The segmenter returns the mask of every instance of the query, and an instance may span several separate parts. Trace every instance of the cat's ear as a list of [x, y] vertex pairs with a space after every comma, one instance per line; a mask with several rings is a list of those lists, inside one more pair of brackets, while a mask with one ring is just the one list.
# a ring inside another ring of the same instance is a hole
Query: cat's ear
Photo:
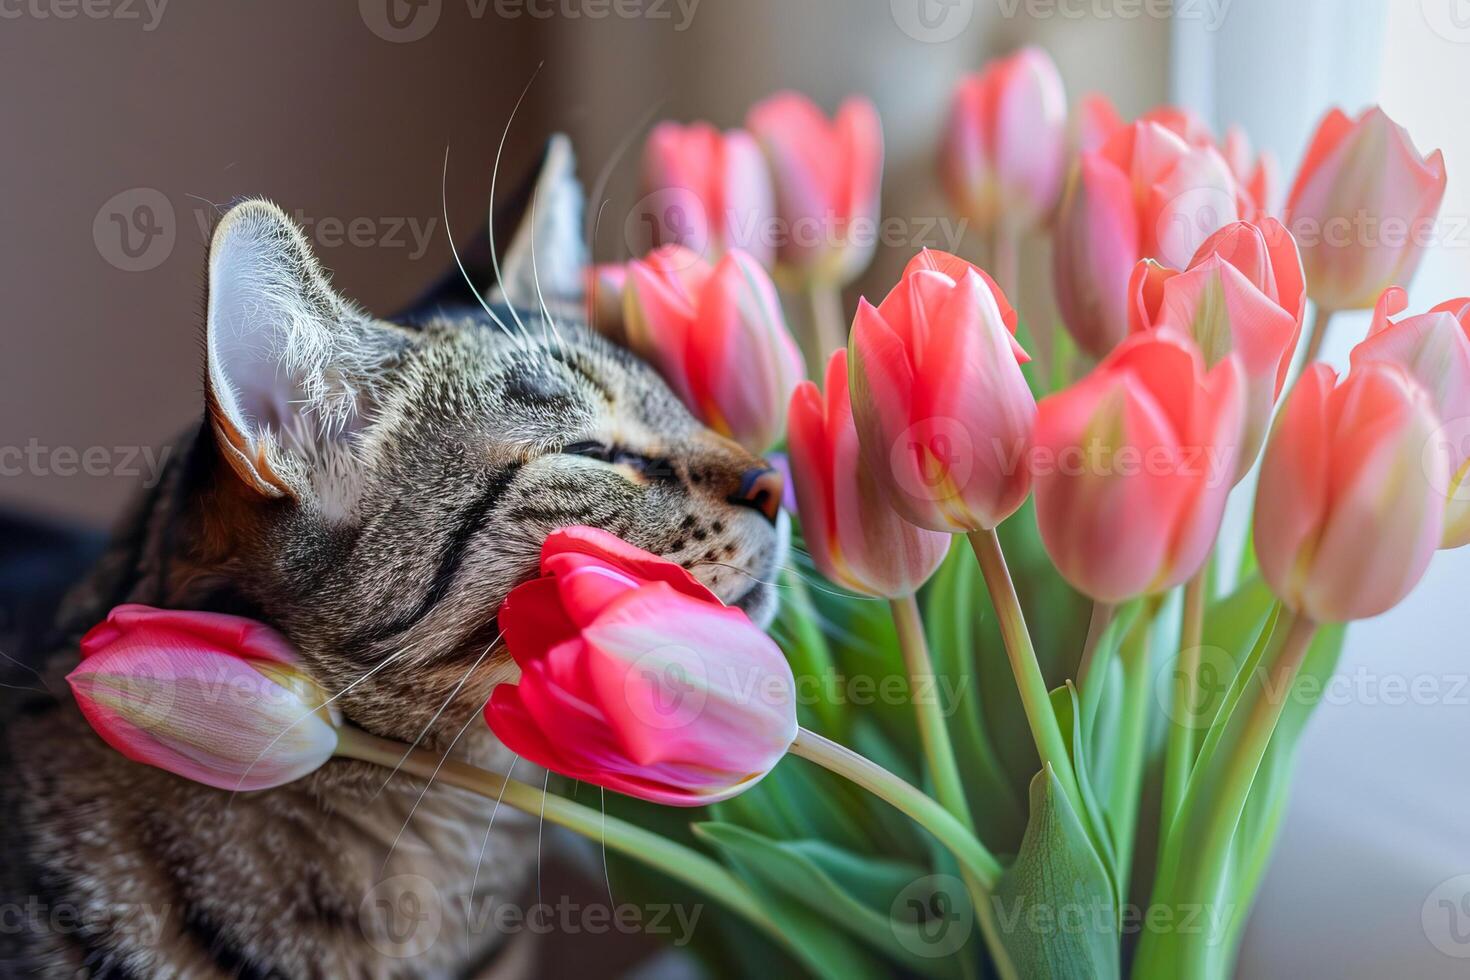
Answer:
[[333, 290], [301, 231], [278, 207], [260, 199], [233, 206], [217, 227], [210, 246], [207, 316], [208, 412], [220, 450], [242, 482], [265, 497], [300, 497], [309, 485], [309, 457], [341, 440], [360, 423], [371, 378], [399, 341], [395, 334], [372, 320]]
[[576, 176], [576, 164], [569, 137], [559, 133], [551, 136], [526, 210], [501, 263], [501, 283], [486, 297], [492, 302], [504, 301], [521, 308], [539, 310], [543, 300], [554, 315], [561, 309], [581, 310], [585, 288], [584, 275], [588, 260], [582, 235], [586, 195]]

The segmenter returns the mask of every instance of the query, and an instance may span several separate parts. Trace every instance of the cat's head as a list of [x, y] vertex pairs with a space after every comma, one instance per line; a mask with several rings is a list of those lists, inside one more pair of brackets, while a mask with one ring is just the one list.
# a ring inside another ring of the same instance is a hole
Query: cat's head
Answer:
[[[440, 316], [412, 328], [371, 318], [333, 290], [300, 231], [276, 206], [251, 200], [228, 211], [214, 235], [210, 253], [207, 339], [209, 423], [218, 454], [213, 491], [204, 497], [204, 535], [218, 573], [294, 640], [307, 665], [353, 719], [382, 734], [413, 738], [452, 692], [457, 705], [443, 716], [455, 726], [509, 669], [502, 652], [486, 653], [497, 638], [496, 610], [511, 587], [537, 572], [538, 550], [550, 530], [572, 524], [596, 526], [684, 565], [723, 599], [764, 624], [772, 614], [785, 534], [777, 508], [781, 487], [764, 462], [698, 423], [651, 368], [563, 312], [548, 320], [537, 298], [514, 294], [527, 256], [506, 256], [507, 305], [497, 308], [504, 330], [483, 314]], [[568, 219], [537, 215], [537, 280], [581, 281], [552, 250], [578, 247], [553, 230]]]

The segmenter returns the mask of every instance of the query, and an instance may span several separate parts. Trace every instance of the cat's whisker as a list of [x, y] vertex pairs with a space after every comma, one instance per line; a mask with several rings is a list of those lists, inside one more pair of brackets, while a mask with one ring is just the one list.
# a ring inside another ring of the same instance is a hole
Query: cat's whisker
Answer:
[[[480, 289], [471, 279], [457, 250], [450, 224], [447, 206], [447, 170], [449, 161], [450, 147], [447, 143], [441, 180], [441, 204], [446, 236], [455, 262], [462, 276], [483, 309], [502, 331], [509, 332], [507, 326], [493, 310], [483, 297]], [[490, 233], [493, 241], [493, 227]]]
[[507, 770], [489, 820], [479, 853], [467, 900], [466, 919], [467, 941], [469, 937], [469, 921], [478, 887], [478, 881], [496, 816], [501, 805], [506, 787], [512, 777], [516, 765], [520, 758], [517, 753], [512, 758]]
[[[492, 265], [498, 286], [505, 294], [505, 286], [496, 249], [493, 216], [496, 184], [505, 143], [518, 110], [544, 65], [544, 61], [538, 64], [513, 107], [499, 142], [491, 176], [489, 213], [490, 227], [489, 236]], [[515, 309], [514, 303], [508, 301], [506, 305], [522, 334], [527, 332], [526, 325], [521, 320]]]
[[260, 762], [281, 739], [300, 723], [310, 718], [391, 663], [407, 654], [412, 649], [410, 645], [385, 658], [358, 678], [311, 710], [302, 714], [283, 729], [263, 748], [242, 774], [226, 805], [226, 810], [232, 804], [235, 796], [255, 765]]
[[600, 793], [601, 827], [601, 845], [605, 880], [609, 901], [609, 910], [616, 909], [616, 905], [610, 881], [610, 875], [607, 855], [606, 838], [606, 811], [605, 788], [599, 787]]
[[543, 781], [540, 818], [538, 829], [537, 852], [537, 907], [543, 906], [544, 902], [542, 892], [542, 843], [544, 834], [545, 816], [545, 805], [546, 795], [549, 789], [550, 770], [546, 770]]
[[55, 695], [50, 689], [49, 683], [46, 677], [33, 667], [23, 662], [0, 650], [0, 657], [36, 677], [46, 689], [43, 693]]
[[370, 799], [375, 800], [398, 773], [403, 765], [457, 696], [463, 687], [500, 640], [503, 634], [498, 634], [485, 648], [469, 667], [451, 690], [439, 708], [426, 724]]
[[385, 872], [397, 845], [410, 824], [419, 806], [425, 798], [438, 774], [442, 769], [459, 740], [468, 728], [484, 711], [490, 700], [488, 695], [478, 708], [468, 716], [451, 740], [425, 784], [389, 847], [380, 870], [380, 877]]
[[[535, 232], [536, 226], [536, 207], [539, 188], [533, 189], [531, 203], [530, 236], [530, 256], [533, 284], [544, 319], [544, 323], [549, 326], [560, 350], [564, 353], [568, 348], [548, 308], [540, 285], [536, 254]], [[545, 327], [543, 327], [543, 339], [545, 339]]]
[[601, 201], [595, 223], [588, 219], [585, 229], [588, 233], [586, 245], [586, 254], [590, 263], [594, 252], [594, 247], [603, 209], [610, 200], [603, 198], [606, 188], [617, 165], [632, 145], [643, 136], [650, 122], [662, 109], [667, 101], [662, 99], [649, 107], [637, 124], [629, 129], [617, 145], [600, 171], [592, 186], [588, 201]]

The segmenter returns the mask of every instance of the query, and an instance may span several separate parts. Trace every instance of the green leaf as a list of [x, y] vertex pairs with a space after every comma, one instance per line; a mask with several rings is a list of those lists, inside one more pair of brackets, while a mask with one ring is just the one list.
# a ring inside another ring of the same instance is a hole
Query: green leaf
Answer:
[[[759, 880], [910, 971], [933, 977], [953, 977], [959, 972], [953, 959], [927, 956], [922, 952], [930, 948], [916, 924], [893, 919], [890, 913], [910, 887], [928, 877], [925, 869], [872, 858], [863, 860], [819, 842], [776, 842], [744, 828], [724, 823], [704, 823], [694, 826], [696, 835], [716, 846], [745, 877]], [[843, 883], [862, 879], [861, 892], [883, 903], [878, 908], [856, 897]]]
[[1079, 722], [1081, 709], [1078, 694], [1074, 685], [1069, 681], [1064, 685], [1050, 692], [1050, 700], [1059, 725], [1066, 740], [1086, 811], [1084, 822], [1094, 849], [1102, 861], [1121, 910], [1121, 880], [1117, 872], [1117, 856], [1104, 808], [1092, 785], [1089, 754], [1084, 727]]
[[1021, 977], [1096, 978], [1100, 980], [1119, 977], [1121, 952], [1115, 889], [1086, 829], [1068, 801], [1050, 767], [1033, 778], [1030, 791], [1030, 820], [1016, 861], [1004, 874], [994, 895], [995, 921]]

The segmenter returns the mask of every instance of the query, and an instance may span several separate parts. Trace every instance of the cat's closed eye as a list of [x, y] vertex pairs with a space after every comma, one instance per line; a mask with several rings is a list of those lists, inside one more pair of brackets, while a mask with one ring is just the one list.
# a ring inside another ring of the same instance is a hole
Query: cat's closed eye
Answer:
[[609, 445], [593, 439], [566, 444], [561, 450], [562, 454], [594, 459], [614, 465], [627, 466], [643, 477], [658, 479], [674, 479], [675, 474], [671, 461], [666, 458], [647, 455], [614, 445]]

